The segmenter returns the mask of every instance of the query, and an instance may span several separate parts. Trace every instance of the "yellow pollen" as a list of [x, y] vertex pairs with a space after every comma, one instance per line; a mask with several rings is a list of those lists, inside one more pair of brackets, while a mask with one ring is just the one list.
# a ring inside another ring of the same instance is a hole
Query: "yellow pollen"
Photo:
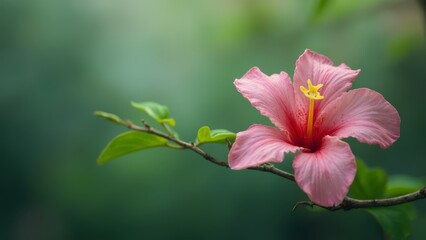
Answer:
[[314, 108], [314, 101], [316, 100], [320, 100], [324, 99], [324, 95], [323, 97], [318, 91], [323, 85], [324, 84], [320, 84], [313, 86], [311, 81], [309, 78], [307, 81], [308, 85], [308, 89], [307, 90], [304, 86], [300, 86], [300, 89], [309, 100], [309, 108], [307, 126], [307, 143], [309, 147], [312, 143], [312, 132], [313, 128]]
[[318, 91], [323, 85], [324, 84], [319, 84], [315, 86], [313, 86], [311, 80], [309, 79], [307, 80], [308, 84], [308, 88], [307, 90], [304, 86], [300, 86], [300, 89], [305, 95], [307, 97], [310, 99], [315, 100], [320, 100], [324, 98], [323, 95], [322, 97]]

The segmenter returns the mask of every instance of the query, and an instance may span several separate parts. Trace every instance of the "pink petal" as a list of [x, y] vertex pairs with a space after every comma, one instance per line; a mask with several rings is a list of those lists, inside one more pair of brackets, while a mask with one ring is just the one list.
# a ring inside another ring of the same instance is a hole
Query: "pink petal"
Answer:
[[328, 105], [317, 119], [315, 125], [320, 132], [319, 135], [330, 135], [340, 137], [338, 138], [354, 137], [361, 142], [371, 144], [377, 144], [384, 148], [389, 147], [400, 135], [400, 120], [398, 112], [390, 103], [386, 101], [382, 95], [369, 89], [357, 89], [346, 93]]
[[334, 66], [332, 61], [323, 55], [314, 52], [310, 50], [306, 50], [299, 58], [296, 63], [296, 67], [294, 75], [294, 87], [296, 95], [296, 99], [299, 107], [303, 108], [305, 113], [307, 110], [309, 101], [299, 89], [301, 85], [307, 87], [307, 80], [310, 79], [313, 85], [322, 84], [324, 85], [319, 91], [324, 98], [323, 100], [317, 101], [316, 100], [315, 111], [320, 112], [322, 108], [345, 92], [350, 89], [354, 80], [360, 72], [360, 70], [353, 70], [344, 64], [338, 66]]
[[282, 130], [287, 132], [290, 138], [293, 139], [298, 136], [299, 129], [297, 121], [294, 118], [294, 107], [295, 103], [293, 86], [287, 73], [283, 72], [269, 76], [262, 73], [256, 66], [250, 70], [240, 79], [235, 80], [234, 84], [236, 85], [237, 89], [243, 96], [249, 100], [252, 105], [260, 111], [260, 113], [268, 117], [272, 122], [276, 126]]
[[341, 203], [347, 193], [356, 173], [356, 166], [355, 159], [348, 144], [340, 140], [336, 137], [326, 136], [323, 140], [321, 148], [315, 152], [311, 153], [304, 153], [296, 154], [295, 158], [293, 162], [293, 166], [295, 173], [295, 179], [300, 188], [305, 192], [314, 203], [324, 206], [336, 206]]
[[231, 169], [238, 170], [247, 168], [259, 165], [263, 163], [272, 162], [282, 162], [284, 159], [284, 152], [295, 152], [300, 148], [292, 145], [284, 141], [285, 137], [279, 129], [258, 124], [253, 124], [248, 130], [238, 133], [235, 142], [230, 150], [228, 158]]

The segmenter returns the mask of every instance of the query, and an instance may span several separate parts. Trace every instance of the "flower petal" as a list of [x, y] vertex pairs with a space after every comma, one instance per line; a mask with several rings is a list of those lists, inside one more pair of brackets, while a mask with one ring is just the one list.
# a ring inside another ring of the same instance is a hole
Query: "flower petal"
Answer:
[[295, 103], [293, 86], [287, 73], [283, 72], [269, 76], [262, 73], [256, 66], [250, 70], [240, 79], [235, 80], [234, 84], [236, 85], [237, 89], [245, 98], [249, 100], [252, 105], [260, 111], [260, 113], [268, 117], [272, 122], [276, 126], [282, 130], [287, 132], [291, 139], [297, 136], [299, 130], [297, 122], [294, 118], [294, 107]]
[[400, 119], [397, 110], [380, 94], [369, 89], [356, 89], [346, 93], [328, 105], [317, 119], [315, 125], [319, 132], [319, 135], [330, 135], [340, 137], [338, 138], [354, 137], [361, 142], [371, 144], [377, 144], [384, 148], [389, 147], [400, 135]]
[[302, 107], [306, 113], [310, 102], [299, 89], [301, 85], [307, 87], [307, 80], [310, 79], [313, 85], [323, 84], [323, 87], [319, 91], [324, 98], [322, 101], [316, 101], [315, 110], [316, 112], [320, 112], [322, 108], [345, 92], [350, 89], [354, 80], [360, 72], [360, 70], [353, 70], [344, 64], [338, 66], [334, 66], [332, 61], [323, 55], [317, 53], [307, 49], [299, 58], [296, 63], [296, 67], [294, 75], [294, 86], [296, 98], [299, 107]]
[[238, 170], [247, 168], [259, 165], [263, 163], [272, 162], [282, 162], [284, 159], [284, 152], [294, 152], [301, 148], [292, 145], [284, 141], [285, 137], [279, 129], [258, 124], [255, 124], [250, 126], [248, 130], [238, 133], [235, 142], [230, 150], [228, 158], [231, 169]]
[[305, 192], [314, 203], [324, 206], [336, 206], [342, 202], [348, 191], [354, 179], [356, 172], [356, 166], [355, 159], [348, 144], [340, 140], [336, 137], [326, 136], [323, 140], [321, 148], [313, 153], [302, 153], [296, 154], [293, 162], [293, 166], [295, 173], [295, 179], [300, 188]]

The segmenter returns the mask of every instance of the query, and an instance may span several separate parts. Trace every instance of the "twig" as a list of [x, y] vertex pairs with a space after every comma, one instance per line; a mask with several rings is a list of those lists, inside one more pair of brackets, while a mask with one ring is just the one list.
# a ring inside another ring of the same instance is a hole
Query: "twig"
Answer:
[[[332, 211], [339, 210], [347, 210], [361, 208], [365, 208], [384, 207], [397, 205], [414, 201], [426, 198], [426, 186], [415, 192], [395, 197], [391, 198], [380, 199], [366, 200], [362, 200], [346, 197], [340, 205], [333, 207], [322, 207]], [[314, 203], [314, 205], [318, 205]]]
[[170, 135], [168, 135], [153, 128], [146, 122], [142, 120], [142, 124], [143, 123], [145, 127], [141, 127], [130, 122], [126, 125], [128, 128], [137, 131], [145, 132], [150, 133], [169, 140], [177, 144], [183, 148], [185, 149], [189, 149], [195, 152], [200, 155], [205, 159], [217, 165], [229, 168], [228, 164], [225, 162], [216, 159], [211, 156], [205, 152], [201, 149], [197, 147], [192, 143], [186, 142], [176, 138]]
[[297, 202], [294, 206], [292, 210], [293, 211], [295, 211], [300, 205], [304, 205], [304, 206], [313, 208], [316, 205], [312, 202], [308, 201], [299, 201], [301, 202]]
[[[341, 210], [348, 210], [362, 208], [369, 208], [393, 206], [426, 198], [426, 186], [418, 190], [418, 191], [397, 197], [381, 199], [362, 200], [346, 197], [344, 199], [338, 206], [327, 207], [308, 201], [302, 201], [295, 204], [293, 211], [299, 206], [302, 205], [311, 207], [316, 206], [332, 211]], [[213, 157], [200, 148], [196, 146], [192, 143], [183, 141], [172, 136], [159, 131], [152, 127], [142, 119], [143, 127], [136, 125], [129, 121], [123, 124], [123, 125], [132, 130], [137, 131], [150, 133], [166, 139], [179, 145], [183, 149], [189, 149], [201, 156], [205, 159], [219, 166], [230, 168], [228, 163], [217, 159]], [[271, 164], [263, 164], [258, 166], [249, 168], [248, 169], [272, 173], [273, 174], [285, 178], [294, 182], [295, 180], [294, 175], [275, 167]]]

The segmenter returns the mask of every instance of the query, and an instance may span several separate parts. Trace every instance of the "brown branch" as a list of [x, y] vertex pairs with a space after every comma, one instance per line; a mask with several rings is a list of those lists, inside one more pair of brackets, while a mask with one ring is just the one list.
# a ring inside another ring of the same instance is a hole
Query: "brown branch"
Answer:
[[[302, 201], [295, 204], [293, 210], [302, 205], [311, 207], [316, 206], [332, 211], [341, 210], [348, 210], [362, 208], [369, 208], [393, 206], [426, 198], [426, 186], [418, 190], [418, 191], [397, 197], [381, 199], [362, 200], [346, 197], [344, 199], [338, 206], [327, 207], [308, 201]], [[228, 163], [217, 159], [213, 157], [200, 148], [194, 145], [194, 143], [183, 141], [174, 137], [174, 136], [166, 134], [153, 128], [142, 119], [143, 127], [136, 125], [129, 121], [123, 124], [128, 128], [135, 131], [145, 132], [153, 134], [157, 136], [162, 137], [178, 145], [183, 149], [190, 149], [207, 160], [219, 166], [230, 168]], [[272, 173], [273, 174], [285, 178], [294, 182], [295, 180], [294, 175], [275, 167], [271, 164], [263, 164], [258, 166], [249, 168], [247, 169]]]
[[294, 207], [293, 206], [293, 211], [302, 205], [311, 207], [316, 206], [332, 211], [341, 210], [348, 210], [362, 208], [367, 208], [384, 207], [393, 206], [410, 202], [426, 198], [426, 186], [415, 192], [391, 198], [379, 199], [365, 200], [361, 200], [348, 197], [345, 197], [342, 203], [337, 206], [327, 207], [322, 206], [309, 201], [303, 201], [296, 203]]
[[168, 135], [153, 128], [146, 122], [143, 119], [142, 122], [143, 123], [145, 127], [141, 127], [132, 123], [133, 122], [128, 122], [127, 125], [128, 128], [133, 130], [138, 131], [150, 133], [169, 140], [177, 144], [183, 148], [184, 149], [189, 149], [200, 155], [205, 159], [217, 165], [229, 168], [228, 164], [225, 162], [216, 159], [201, 149], [197, 147], [192, 143], [186, 142], [176, 138], [170, 135]]
[[360, 200], [352, 198], [346, 197], [340, 205], [333, 207], [322, 207], [332, 211], [343, 209], [341, 210], [347, 210], [361, 208], [365, 208], [384, 207], [397, 205], [414, 201], [426, 198], [426, 186], [413, 193], [411, 193], [395, 197], [382, 199], [364, 200]]

